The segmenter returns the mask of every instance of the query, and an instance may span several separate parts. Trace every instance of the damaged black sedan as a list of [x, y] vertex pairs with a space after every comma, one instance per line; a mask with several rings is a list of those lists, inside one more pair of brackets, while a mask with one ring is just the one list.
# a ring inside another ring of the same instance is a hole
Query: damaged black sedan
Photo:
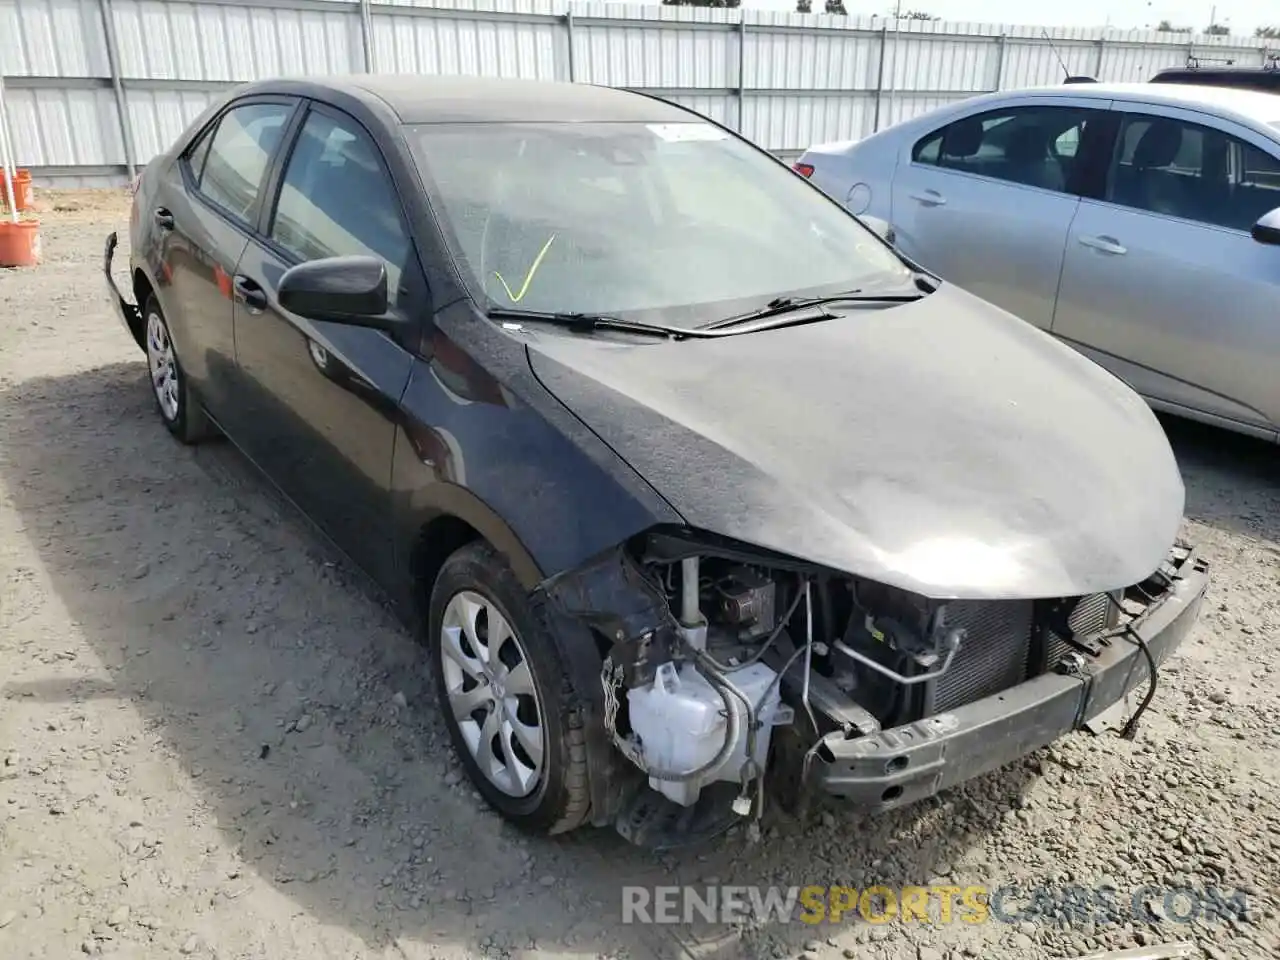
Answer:
[[114, 304], [147, 359], [159, 419], [182, 442], [226, 435], [422, 628], [441, 708], [466, 771], [484, 798], [509, 819], [541, 833], [609, 823], [638, 843], [676, 843], [759, 817], [768, 794], [796, 804], [821, 791], [878, 810], [921, 799], [1084, 727], [1132, 730], [1155, 689], [1156, 670], [1190, 631], [1206, 588], [1206, 566], [1177, 540], [1184, 488], [1165, 435], [1144, 402], [1110, 374], [1038, 330], [901, 259], [881, 235], [746, 140], [675, 105], [629, 92], [579, 85], [415, 76], [256, 82], [215, 103], [135, 184], [129, 292], [109, 279], [117, 237], [108, 237], [105, 264]]

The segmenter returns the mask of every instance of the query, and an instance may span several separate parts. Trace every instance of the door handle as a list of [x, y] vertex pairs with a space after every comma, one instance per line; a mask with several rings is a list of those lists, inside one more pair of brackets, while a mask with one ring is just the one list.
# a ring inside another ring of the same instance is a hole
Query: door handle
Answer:
[[268, 302], [266, 293], [258, 282], [244, 275], [236, 275], [233, 281], [233, 285], [236, 299], [243, 303], [250, 313], [261, 313], [266, 307]]
[[945, 205], [946, 201], [942, 195], [936, 191], [930, 189], [919, 193], [915, 193], [909, 194], [910, 198], [926, 206], [938, 206]]
[[166, 231], [174, 229], [174, 219], [172, 214], [167, 208], [159, 207], [154, 212], [154, 221], [159, 228]]
[[1080, 236], [1077, 241], [1082, 245], [1112, 255], [1123, 255], [1127, 253], [1127, 249], [1111, 236]]

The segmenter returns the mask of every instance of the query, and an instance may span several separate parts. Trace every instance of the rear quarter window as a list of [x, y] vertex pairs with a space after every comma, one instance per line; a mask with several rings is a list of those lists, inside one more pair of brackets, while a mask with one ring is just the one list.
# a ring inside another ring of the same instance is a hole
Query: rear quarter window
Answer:
[[944, 131], [938, 131], [928, 135], [916, 143], [913, 148], [912, 155], [913, 162], [936, 165], [939, 159]]
[[185, 160], [194, 181], [198, 185], [213, 136], [213, 127], [204, 132], [198, 140], [187, 152]]

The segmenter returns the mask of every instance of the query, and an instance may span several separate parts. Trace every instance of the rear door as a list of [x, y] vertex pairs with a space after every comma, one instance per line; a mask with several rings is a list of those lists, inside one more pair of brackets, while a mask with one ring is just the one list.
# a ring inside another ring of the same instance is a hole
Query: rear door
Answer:
[[1078, 203], [1075, 187], [1077, 160], [1095, 119], [1104, 116], [1107, 101], [1059, 97], [1024, 99], [1015, 104], [966, 115], [917, 139], [900, 161], [893, 185], [893, 226], [902, 251], [946, 279], [1044, 329], [1050, 327], [1067, 232]]
[[349, 114], [312, 103], [278, 175], [273, 209], [264, 210], [259, 233], [248, 243], [234, 278], [236, 349], [246, 401], [241, 434], [252, 457], [309, 516], [370, 575], [386, 584], [392, 576], [390, 481], [394, 435], [400, 400], [408, 381], [420, 325], [407, 324], [402, 343], [379, 330], [305, 319], [281, 309], [277, 294], [280, 277], [295, 263], [341, 255], [373, 255], [385, 261], [392, 310], [425, 323], [430, 314], [429, 296], [399, 194], [374, 137]]
[[1174, 410], [1193, 411], [1269, 435], [1280, 423], [1280, 250], [1254, 241], [1249, 231], [1259, 217], [1280, 205], [1280, 146], [1255, 132], [1207, 113], [1185, 109], [1116, 101], [1120, 122], [1104, 189], [1097, 199], [1083, 200], [1069, 237], [1053, 331], [1129, 382], [1141, 394]]
[[299, 101], [281, 96], [234, 100], [189, 147], [168, 172], [165, 181], [156, 192], [153, 208], [141, 213], [154, 219], [153, 234], [158, 237], [160, 297], [184, 372], [205, 405], [220, 421], [235, 414], [230, 404], [234, 396], [235, 355], [230, 281], [259, 212], [261, 187]]

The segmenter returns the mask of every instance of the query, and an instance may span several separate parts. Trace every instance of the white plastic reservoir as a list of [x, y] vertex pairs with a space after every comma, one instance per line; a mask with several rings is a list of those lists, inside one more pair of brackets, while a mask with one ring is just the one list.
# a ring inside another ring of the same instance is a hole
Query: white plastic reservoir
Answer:
[[[631, 726], [640, 742], [644, 761], [650, 769], [688, 774], [712, 761], [724, 743], [729, 728], [724, 697], [691, 663], [677, 666], [669, 661], [658, 668], [653, 684], [627, 692]], [[773, 669], [758, 663], [725, 674], [731, 683], [756, 707], [758, 723], [754, 757], [758, 770], [764, 771], [772, 728], [779, 719], [780, 697]], [[741, 700], [730, 693], [727, 698], [735, 714], [737, 732], [733, 749], [722, 763], [691, 780], [674, 781], [651, 777], [649, 785], [683, 806], [693, 805], [704, 785], [718, 780], [738, 781], [747, 757], [747, 709]]]

